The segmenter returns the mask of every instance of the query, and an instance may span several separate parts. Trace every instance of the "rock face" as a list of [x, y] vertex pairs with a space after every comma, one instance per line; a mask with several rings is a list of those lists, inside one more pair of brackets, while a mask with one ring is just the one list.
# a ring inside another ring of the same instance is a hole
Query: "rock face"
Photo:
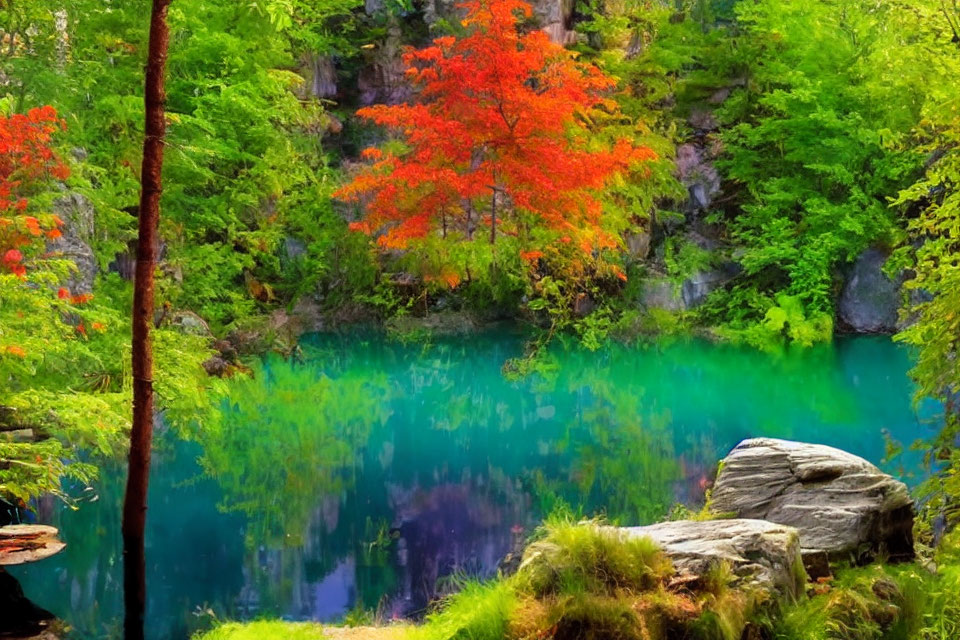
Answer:
[[407, 66], [402, 60], [403, 46], [403, 32], [398, 22], [393, 18], [387, 27], [385, 36], [376, 48], [370, 53], [366, 64], [360, 71], [357, 81], [357, 88], [359, 100], [362, 105], [369, 105], [378, 103], [397, 104], [406, 101], [411, 96], [411, 88], [405, 74]]
[[305, 58], [304, 62], [305, 74], [308, 79], [304, 86], [309, 96], [317, 98], [332, 98], [336, 96], [338, 90], [336, 68], [333, 60], [330, 56], [322, 55], [310, 55]]
[[701, 305], [713, 291], [723, 286], [737, 276], [741, 270], [740, 264], [728, 262], [712, 269], [695, 272], [683, 282], [681, 289], [684, 305], [691, 309]]
[[847, 276], [838, 305], [838, 313], [840, 320], [852, 330], [859, 333], [892, 333], [897, 330], [898, 312], [901, 303], [900, 282], [892, 280], [881, 269], [889, 256], [878, 249], [868, 249], [857, 258]]
[[722, 519], [702, 521], [676, 521], [624, 529], [629, 535], [649, 537], [660, 546], [671, 559], [677, 572], [681, 575], [703, 576], [707, 571], [721, 563], [728, 563], [741, 584], [771, 590], [786, 598], [795, 599], [803, 593], [806, 577], [802, 567], [799, 533], [794, 528], [761, 520], [739, 519]]
[[48, 242], [48, 250], [63, 258], [72, 261], [78, 269], [63, 284], [73, 293], [91, 293], [98, 270], [98, 264], [90, 243], [94, 234], [94, 208], [91, 202], [81, 194], [71, 192], [57, 199], [53, 205], [53, 212], [63, 220], [64, 224], [61, 228], [62, 236]]
[[799, 531], [803, 554], [808, 563], [821, 557], [865, 561], [884, 551], [892, 560], [913, 558], [913, 503], [904, 484], [885, 474], [864, 459], [831, 447], [773, 439], [760, 438], [743, 441], [725, 458], [711, 495], [711, 509], [718, 514], [731, 513], [740, 518], [756, 518], [794, 527]]
[[679, 287], [666, 277], [653, 277], [644, 281], [641, 296], [641, 304], [648, 309], [660, 309], [672, 312], [680, 312], [686, 310], [684, 298]]
[[707, 149], [694, 143], [681, 144], [677, 149], [675, 162], [679, 178], [688, 191], [689, 197], [684, 209], [686, 213], [693, 214], [708, 210], [712, 203], [713, 197], [720, 191], [721, 183], [719, 175], [712, 162]]

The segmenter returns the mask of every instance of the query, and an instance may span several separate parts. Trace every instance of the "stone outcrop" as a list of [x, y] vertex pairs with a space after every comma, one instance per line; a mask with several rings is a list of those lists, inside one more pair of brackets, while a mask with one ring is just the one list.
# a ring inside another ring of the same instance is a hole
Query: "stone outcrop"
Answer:
[[191, 311], [181, 310], [173, 313], [165, 320], [166, 324], [174, 328], [187, 335], [194, 335], [206, 337], [213, 337], [212, 331], [206, 321], [197, 314]]
[[375, 48], [368, 53], [365, 66], [360, 70], [357, 80], [358, 99], [361, 105], [368, 105], [380, 103], [389, 104], [397, 104], [405, 101], [413, 94], [405, 73], [407, 66], [401, 59], [404, 47], [403, 32], [397, 19], [391, 19], [387, 27], [385, 35]]
[[891, 279], [882, 269], [889, 255], [880, 250], [871, 248], [863, 252], [854, 263], [847, 274], [837, 308], [840, 321], [845, 326], [856, 333], [893, 333], [897, 331], [898, 313], [901, 302], [901, 281]]
[[307, 79], [303, 87], [309, 97], [326, 99], [335, 97], [338, 91], [336, 68], [332, 57], [326, 55], [310, 55], [305, 57], [304, 62], [305, 75]]
[[668, 278], [664, 277], [650, 277], [643, 282], [640, 302], [647, 309], [659, 309], [671, 312], [679, 312], [687, 310], [682, 293], [681, 288]]
[[[534, 16], [537, 22], [553, 42], [565, 46], [576, 43], [579, 37], [578, 33], [571, 29], [575, 5], [575, 0], [530, 0]], [[457, 0], [425, 0], [422, 4], [424, 22], [428, 25], [432, 26], [441, 20], [456, 23], [463, 18], [464, 13]], [[367, 0], [369, 6], [371, 0]]]
[[706, 147], [692, 143], [687, 143], [679, 146], [676, 152], [676, 165], [679, 178], [682, 183], [688, 190], [689, 198], [685, 208], [687, 213], [695, 213], [709, 210], [715, 195], [719, 193], [721, 185], [720, 178]]
[[806, 575], [802, 568], [800, 538], [797, 529], [761, 520], [741, 519], [721, 519], [700, 521], [686, 520], [666, 522], [649, 526], [624, 528], [630, 536], [648, 537], [658, 544], [671, 559], [679, 576], [701, 577], [718, 565], [725, 563], [731, 568], [740, 586], [756, 587], [774, 592], [785, 598], [795, 599], [804, 593]]
[[681, 292], [684, 305], [691, 309], [703, 304], [712, 292], [722, 287], [738, 275], [742, 270], [739, 264], [734, 262], [726, 262], [714, 268], [693, 273], [682, 283]]
[[711, 495], [710, 508], [716, 514], [731, 514], [739, 518], [754, 518], [794, 527], [799, 531], [802, 551], [809, 568], [824, 563], [824, 558], [866, 561], [883, 552], [895, 561], [913, 558], [913, 503], [905, 485], [858, 456], [827, 446], [764, 438], [744, 440], [724, 459]]
[[94, 234], [94, 206], [83, 194], [70, 192], [54, 201], [52, 211], [64, 221], [64, 225], [60, 228], [62, 235], [58, 238], [48, 241], [47, 249], [58, 257], [71, 261], [76, 265], [76, 269], [63, 284], [72, 293], [91, 293], [98, 270], [98, 264], [91, 245]]

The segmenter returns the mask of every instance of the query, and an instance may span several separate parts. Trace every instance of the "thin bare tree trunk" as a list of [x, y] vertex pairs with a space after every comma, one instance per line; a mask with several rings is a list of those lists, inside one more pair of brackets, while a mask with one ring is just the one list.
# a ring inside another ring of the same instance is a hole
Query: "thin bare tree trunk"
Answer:
[[491, 217], [490, 240], [490, 244], [495, 244], [497, 215], [496, 212], [496, 200], [497, 192], [495, 187], [491, 187], [493, 190], [493, 195], [491, 201]]
[[132, 324], [133, 419], [130, 445], [128, 475], [123, 512], [124, 595], [125, 611], [124, 635], [126, 640], [143, 640], [146, 593], [144, 541], [154, 408], [152, 379], [153, 369], [150, 334], [154, 312], [154, 278], [165, 131], [165, 100], [164, 77], [169, 37], [166, 15], [170, 0], [153, 0], [145, 81], [145, 132], [141, 176], [141, 191]]

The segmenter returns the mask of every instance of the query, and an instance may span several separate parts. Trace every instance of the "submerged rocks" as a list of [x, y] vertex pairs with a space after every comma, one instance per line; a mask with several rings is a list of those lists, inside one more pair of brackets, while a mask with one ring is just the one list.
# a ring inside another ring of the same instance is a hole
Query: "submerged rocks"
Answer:
[[680, 575], [702, 577], [719, 565], [727, 563], [742, 585], [758, 587], [773, 591], [784, 597], [795, 599], [803, 594], [806, 577], [801, 564], [800, 534], [794, 528], [761, 520], [741, 519], [722, 519], [699, 521], [687, 520], [666, 522], [649, 526], [624, 528], [630, 536], [650, 538], [663, 549]]
[[889, 256], [881, 250], [871, 248], [863, 252], [853, 264], [846, 278], [837, 308], [840, 321], [855, 333], [893, 333], [897, 331], [898, 313], [901, 301], [901, 282], [893, 280], [882, 269]]
[[711, 510], [718, 514], [731, 514], [740, 518], [756, 518], [794, 527], [799, 531], [803, 555], [809, 566], [826, 558], [868, 560], [882, 552], [895, 560], [913, 558], [913, 503], [905, 485], [858, 456], [827, 446], [766, 438], [743, 440], [724, 460], [711, 496]]

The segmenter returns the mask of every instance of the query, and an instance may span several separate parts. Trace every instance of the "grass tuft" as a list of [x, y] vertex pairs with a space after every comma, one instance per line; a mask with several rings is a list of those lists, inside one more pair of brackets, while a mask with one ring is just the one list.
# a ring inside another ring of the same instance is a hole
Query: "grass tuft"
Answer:
[[424, 625], [408, 629], [407, 639], [411, 640], [502, 640], [506, 637], [509, 620], [517, 604], [517, 596], [511, 579], [506, 579], [485, 583], [466, 581], [459, 592], [441, 601], [437, 610], [429, 615]]
[[670, 561], [653, 541], [647, 538], [631, 537], [614, 528], [604, 526], [598, 521], [576, 523], [566, 518], [552, 518], [544, 524], [541, 538], [529, 546], [525, 552], [517, 577], [519, 587], [525, 592], [535, 596], [586, 592], [598, 595], [611, 595], [619, 591], [638, 592], [654, 588], [673, 573]]

